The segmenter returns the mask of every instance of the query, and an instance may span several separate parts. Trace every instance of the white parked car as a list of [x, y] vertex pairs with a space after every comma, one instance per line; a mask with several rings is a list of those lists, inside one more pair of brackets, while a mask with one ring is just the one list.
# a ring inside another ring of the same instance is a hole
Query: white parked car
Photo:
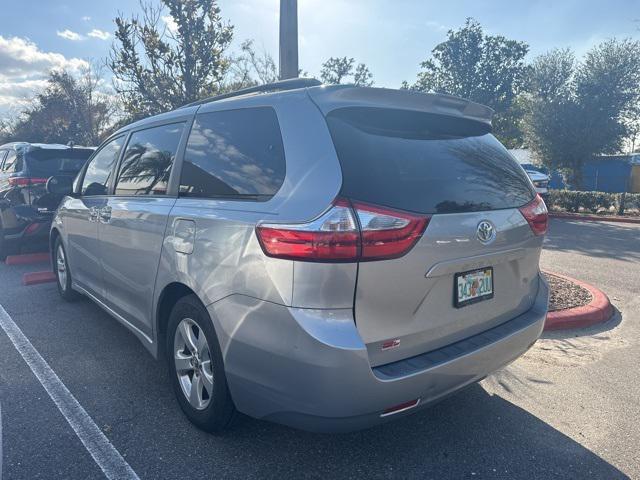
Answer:
[[536, 192], [541, 195], [544, 195], [548, 193], [548, 187], [550, 179], [548, 175], [533, 169], [527, 167], [527, 165], [522, 165], [522, 166], [534, 185]]
[[525, 171], [531, 180], [538, 194], [545, 195], [548, 193], [548, 188], [550, 180], [550, 177], [539, 169], [533, 162], [531, 152], [526, 149], [513, 149], [509, 151]]

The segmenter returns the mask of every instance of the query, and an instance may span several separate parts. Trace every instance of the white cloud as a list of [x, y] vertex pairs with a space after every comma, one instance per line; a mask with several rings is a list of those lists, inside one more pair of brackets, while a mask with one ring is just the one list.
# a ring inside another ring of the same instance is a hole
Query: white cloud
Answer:
[[108, 32], [93, 28], [89, 33], [88, 31], [87, 36], [94, 38], [96, 38], [102, 40], [106, 40], [110, 38], [110, 34]]
[[425, 25], [430, 29], [438, 31], [445, 31], [449, 30], [449, 28], [442, 24], [438, 22], [431, 20], [425, 22]]
[[47, 72], [52, 69], [58, 69], [79, 70], [88, 66], [86, 61], [76, 58], [72, 58], [68, 59], [63, 55], [59, 53], [41, 51], [36, 44], [26, 39], [18, 37], [5, 38], [0, 34], [0, 76], [27, 76], [34, 73], [43, 72]]
[[178, 26], [175, 21], [170, 15], [165, 15], [167, 16], [162, 16], [161, 19], [165, 24], [167, 28], [171, 33], [175, 34], [178, 30]]
[[62, 38], [73, 41], [78, 41], [83, 39], [83, 37], [79, 34], [68, 29], [66, 29], [62, 31], [57, 31], [57, 35]]
[[0, 109], [6, 109], [18, 106], [27, 99], [32, 97], [34, 93], [44, 87], [46, 83], [46, 78], [50, 71], [65, 69], [75, 74], [90, 65], [86, 61], [76, 58], [66, 58], [63, 54], [52, 52], [41, 51], [36, 44], [26, 39], [18, 37], [5, 38], [0, 34]]
[[90, 16], [83, 16], [82, 19], [83, 21], [87, 22], [92, 20], [92, 17]]
[[18, 108], [27, 102], [33, 96], [35, 92], [45, 89], [47, 82], [44, 78], [40, 80], [27, 80], [19, 82], [4, 82], [0, 83], [0, 109], [14, 109]]

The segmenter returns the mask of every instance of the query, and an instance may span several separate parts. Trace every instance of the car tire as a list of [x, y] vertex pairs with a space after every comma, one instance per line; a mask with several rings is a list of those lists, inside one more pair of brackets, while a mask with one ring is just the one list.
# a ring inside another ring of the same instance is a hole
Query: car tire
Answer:
[[68, 263], [68, 258], [60, 237], [58, 237], [54, 243], [53, 258], [53, 267], [56, 278], [56, 282], [59, 293], [62, 298], [67, 301], [70, 302], [76, 301], [79, 297], [78, 293], [72, 289], [72, 278]]
[[0, 224], [0, 261], [4, 261], [5, 260], [7, 256], [6, 245], [6, 241], [4, 237], [4, 232], [2, 227]]
[[212, 321], [206, 309], [195, 295], [188, 295], [178, 300], [172, 309], [169, 319], [166, 338], [166, 354], [171, 384], [181, 408], [190, 421], [202, 430], [212, 433], [222, 433], [229, 427], [235, 415], [236, 411], [228, 388], [222, 354]]
[[7, 256], [12, 255], [16, 253], [16, 245], [12, 243], [5, 239], [4, 230], [1, 223], [0, 226], [0, 261], [4, 261]]

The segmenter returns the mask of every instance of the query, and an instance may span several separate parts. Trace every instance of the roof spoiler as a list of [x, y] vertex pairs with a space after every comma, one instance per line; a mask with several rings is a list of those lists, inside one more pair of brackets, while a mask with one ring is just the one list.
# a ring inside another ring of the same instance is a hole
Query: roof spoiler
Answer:
[[336, 87], [310, 88], [307, 92], [325, 115], [336, 109], [348, 107], [366, 107], [402, 109], [468, 119], [482, 123], [491, 127], [494, 111], [489, 107], [451, 95], [422, 93], [409, 90], [399, 90], [379, 88], [366, 88], [350, 86]]

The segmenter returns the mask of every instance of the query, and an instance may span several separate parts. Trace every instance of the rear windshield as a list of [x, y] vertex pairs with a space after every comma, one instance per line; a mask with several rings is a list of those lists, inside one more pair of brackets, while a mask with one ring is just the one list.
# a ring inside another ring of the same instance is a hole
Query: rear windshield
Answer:
[[34, 177], [41, 177], [46, 178], [56, 175], [64, 175], [75, 176], [82, 168], [94, 150], [86, 149], [77, 149], [72, 149], [59, 150], [49, 149], [39, 149], [28, 152], [26, 156], [29, 174]]
[[534, 193], [526, 174], [501, 143], [488, 132], [490, 127], [468, 120], [412, 111], [371, 108], [345, 108], [329, 113], [327, 120], [343, 172], [343, 195], [353, 199], [426, 214], [482, 211], [520, 207], [532, 200]]

